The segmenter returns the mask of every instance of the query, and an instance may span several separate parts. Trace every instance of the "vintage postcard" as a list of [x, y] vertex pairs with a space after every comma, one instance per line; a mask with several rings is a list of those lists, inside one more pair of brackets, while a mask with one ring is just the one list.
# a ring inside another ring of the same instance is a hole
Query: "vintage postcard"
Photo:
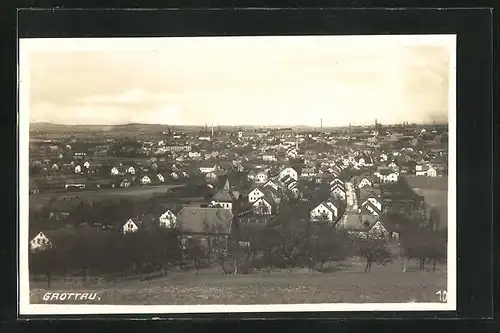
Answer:
[[370, 311], [441, 311], [456, 309], [456, 95], [456, 35], [375, 35], [371, 36], [306, 36], [20, 39], [19, 45], [19, 314], [79, 314]]

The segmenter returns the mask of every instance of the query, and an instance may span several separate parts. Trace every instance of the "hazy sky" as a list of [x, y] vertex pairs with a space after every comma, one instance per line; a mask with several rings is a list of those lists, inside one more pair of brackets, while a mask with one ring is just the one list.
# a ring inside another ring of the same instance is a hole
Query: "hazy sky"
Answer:
[[29, 53], [29, 112], [31, 121], [71, 124], [118, 124], [135, 122], [180, 125], [319, 125], [322, 117], [324, 126], [373, 123], [375, 118], [383, 123], [447, 121], [450, 49], [438, 43], [407, 43], [412, 39], [367, 37], [328, 37], [164, 38], [147, 45], [132, 39], [122, 40], [113, 48], [113, 40], [97, 43], [103, 47], [82, 47], [92, 45], [92, 39], [79, 44], [72, 40], [64, 40], [69, 47], [40, 49], [40, 45]]

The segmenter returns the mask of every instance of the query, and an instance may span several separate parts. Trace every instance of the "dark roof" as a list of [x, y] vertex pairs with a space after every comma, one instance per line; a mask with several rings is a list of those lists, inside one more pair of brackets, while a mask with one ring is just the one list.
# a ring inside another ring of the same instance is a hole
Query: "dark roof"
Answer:
[[263, 200], [270, 204], [272, 208], [276, 209], [277, 208], [277, 204], [273, 198], [270, 195], [266, 194], [262, 197], [261, 197], [252, 204], [253, 205], [254, 205], [261, 200]]
[[372, 212], [367, 209], [367, 205], [368, 206], [373, 209], [376, 213], [380, 215], [382, 213], [381, 210], [370, 201], [367, 201], [366, 203], [362, 205], [362, 212], [365, 212], [371, 214]]
[[212, 199], [216, 201], [227, 202], [232, 202], [235, 198], [235, 194], [230, 190], [228, 190], [224, 188], [225, 189], [223, 189], [215, 194]]
[[231, 211], [226, 209], [218, 208], [187, 207], [185, 207], [177, 214], [177, 221], [180, 227], [181, 232], [196, 233], [218, 233], [229, 234], [231, 227], [233, 215]]

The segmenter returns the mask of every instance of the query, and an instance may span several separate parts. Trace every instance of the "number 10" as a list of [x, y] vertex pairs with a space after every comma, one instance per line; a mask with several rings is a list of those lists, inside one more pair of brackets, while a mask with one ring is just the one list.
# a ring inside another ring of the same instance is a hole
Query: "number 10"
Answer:
[[445, 290], [440, 290], [436, 292], [436, 295], [438, 295], [440, 302], [447, 302], [447, 291]]

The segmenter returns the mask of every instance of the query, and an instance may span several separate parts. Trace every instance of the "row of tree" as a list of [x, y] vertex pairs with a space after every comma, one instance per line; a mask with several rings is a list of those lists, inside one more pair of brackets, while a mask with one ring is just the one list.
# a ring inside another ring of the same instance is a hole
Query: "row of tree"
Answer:
[[[32, 251], [30, 259], [30, 273], [37, 275], [45, 275], [49, 286], [54, 275], [63, 276], [81, 276], [85, 281], [88, 276], [103, 276], [111, 278], [134, 275], [155, 274], [166, 275], [170, 267], [193, 268], [198, 273], [201, 267], [219, 265], [223, 274], [235, 273], [247, 273], [254, 269], [264, 269], [273, 268], [292, 269], [298, 267], [306, 267], [312, 270], [320, 270], [327, 264], [341, 261], [354, 256], [365, 259], [365, 271], [369, 272], [374, 263], [387, 264], [397, 255], [390, 248], [386, 239], [366, 238], [354, 238], [326, 223], [313, 223], [296, 219], [274, 226], [242, 225], [234, 224], [230, 236], [222, 233], [222, 226], [207, 224], [204, 237], [190, 237], [180, 234], [178, 230], [163, 228], [153, 225], [126, 235], [116, 232], [99, 230], [90, 226], [62, 228], [49, 235], [52, 246], [42, 251]], [[433, 267], [446, 259], [446, 240], [440, 235], [421, 228], [402, 233], [400, 243], [400, 255], [404, 267], [404, 260], [418, 259], [420, 269], [425, 269], [425, 263], [433, 263]]]

